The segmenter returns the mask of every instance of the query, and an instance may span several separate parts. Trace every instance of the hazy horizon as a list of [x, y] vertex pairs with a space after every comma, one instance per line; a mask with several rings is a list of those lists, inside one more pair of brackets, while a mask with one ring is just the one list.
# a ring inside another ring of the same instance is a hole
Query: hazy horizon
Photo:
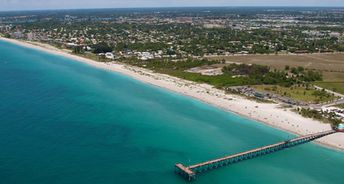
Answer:
[[208, 0], [200, 2], [195, 0], [140, 0], [142, 1], [134, 0], [128, 0], [124, 1], [114, 0], [97, 0], [99, 1], [85, 0], [82, 1], [78, 0], [28, 0], [24, 1], [16, 0], [0, 0], [1, 8], [0, 6], [0, 11], [14, 11], [37, 10], [47, 10], [80, 9], [98, 9], [107, 8], [111, 9], [122, 8], [160, 8], [183, 7], [344, 7], [344, 1], [338, 0], [330, 0], [325, 2], [320, 0], [306, 0], [297, 2], [290, 0], [275, 1], [271, 0], [228, 0], [230, 1], [222, 0]]

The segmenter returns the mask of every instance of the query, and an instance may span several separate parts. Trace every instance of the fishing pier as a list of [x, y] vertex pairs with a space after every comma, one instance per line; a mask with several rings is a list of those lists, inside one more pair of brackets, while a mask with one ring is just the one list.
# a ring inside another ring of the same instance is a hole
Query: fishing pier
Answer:
[[184, 166], [183, 164], [179, 163], [175, 165], [175, 172], [181, 176], [188, 181], [191, 181], [195, 179], [197, 174], [203, 173], [214, 169], [240, 162], [246, 160], [269, 154], [302, 144], [307, 143], [325, 136], [336, 133], [336, 130], [329, 130], [331, 131], [326, 131], [299, 137], [289, 140], [270, 145], [251, 150], [236, 154], [227, 156], [220, 158], [204, 162], [189, 166]]

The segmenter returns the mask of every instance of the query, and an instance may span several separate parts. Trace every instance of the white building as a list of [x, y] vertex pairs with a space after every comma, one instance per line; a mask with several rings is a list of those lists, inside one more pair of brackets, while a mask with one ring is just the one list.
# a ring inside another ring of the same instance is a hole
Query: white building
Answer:
[[149, 52], [138, 52], [137, 55], [138, 55], [138, 59], [143, 60], [147, 60], [154, 59], [154, 55]]
[[105, 58], [110, 59], [112, 59], [112, 61], [115, 57], [113, 53], [109, 52], [108, 52], [106, 53], [105, 54]]
[[35, 33], [31, 32], [29, 33], [27, 33], [27, 39], [31, 41], [35, 39], [36, 39], [36, 37]]

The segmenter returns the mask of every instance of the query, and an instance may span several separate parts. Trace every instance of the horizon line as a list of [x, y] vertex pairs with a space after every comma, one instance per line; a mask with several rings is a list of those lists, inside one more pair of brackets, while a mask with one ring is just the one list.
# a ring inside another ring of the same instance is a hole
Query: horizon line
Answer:
[[341, 8], [339, 9], [344, 8], [344, 4], [343, 6], [291, 6], [287, 5], [273, 6], [265, 5], [259, 6], [261, 5], [253, 6], [248, 6], [244, 5], [238, 6], [222, 6], [218, 5], [220, 6], [154, 6], [148, 7], [150, 6], [144, 7], [114, 7], [110, 8], [104, 7], [105, 8], [100, 7], [92, 8], [61, 8], [55, 9], [51, 8], [43, 9], [25, 9], [19, 10], [21, 9], [15, 10], [0, 10], [0, 12], [25, 12], [44, 11], [61, 11], [82, 10], [101, 10], [122, 9], [152, 9], [157, 8], [155, 9], [175, 8]]

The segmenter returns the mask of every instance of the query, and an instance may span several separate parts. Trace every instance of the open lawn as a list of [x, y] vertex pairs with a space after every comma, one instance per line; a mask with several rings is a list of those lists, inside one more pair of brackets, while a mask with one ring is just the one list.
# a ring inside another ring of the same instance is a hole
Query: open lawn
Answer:
[[314, 84], [320, 87], [328, 89], [338, 93], [344, 94], [344, 81], [342, 82], [317, 82]]
[[323, 81], [319, 82], [315, 82], [314, 84], [323, 88], [325, 88], [334, 91], [338, 93], [344, 94], [344, 73], [336, 72], [324, 72], [323, 75]]
[[256, 85], [258, 86], [253, 86], [256, 90], [261, 91], [269, 92], [294, 99], [294, 100], [311, 103], [319, 103], [331, 101], [335, 99], [335, 97], [325, 92], [320, 91], [313, 89], [307, 89], [304, 87], [286, 87], [267, 85]]

